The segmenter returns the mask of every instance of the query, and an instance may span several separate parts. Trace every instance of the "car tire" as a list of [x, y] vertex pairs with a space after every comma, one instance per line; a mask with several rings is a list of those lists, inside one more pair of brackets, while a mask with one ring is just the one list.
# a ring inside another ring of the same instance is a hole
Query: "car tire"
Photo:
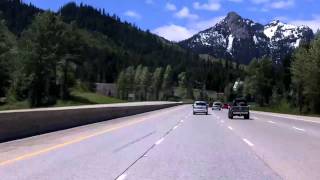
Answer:
[[250, 119], [250, 115], [246, 115], [245, 114], [244, 119]]
[[194, 115], [197, 113], [193, 112], [193, 116]]
[[206, 112], [206, 115], [208, 115], [208, 112]]
[[229, 115], [229, 119], [233, 119], [233, 115]]

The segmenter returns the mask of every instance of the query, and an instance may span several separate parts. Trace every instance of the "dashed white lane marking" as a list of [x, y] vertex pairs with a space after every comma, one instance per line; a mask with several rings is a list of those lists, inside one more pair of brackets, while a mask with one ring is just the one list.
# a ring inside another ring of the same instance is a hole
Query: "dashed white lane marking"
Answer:
[[220, 122], [222, 123], [226, 122], [222, 120]]
[[255, 117], [252, 118], [255, 120], [259, 120], [259, 118]]
[[299, 131], [305, 132], [305, 130], [301, 128], [298, 128], [294, 126], [292, 128]]
[[231, 130], [232, 130], [234, 129], [230, 126], [227, 127]]
[[248, 145], [252, 147], [253, 146], [255, 145], [248, 140], [244, 138], [243, 141], [248, 144]]
[[268, 121], [268, 123], [275, 124], [277, 124], [273, 121]]
[[162, 138], [158, 140], [155, 144], [155, 145], [159, 145], [160, 144], [164, 141], [164, 138]]
[[177, 129], [178, 127], [178, 125], [174, 127], [173, 130]]
[[122, 180], [126, 179], [127, 175], [125, 174], [123, 174], [116, 179], [117, 180]]
[[183, 120], [179, 121], [182, 123], [185, 121]]

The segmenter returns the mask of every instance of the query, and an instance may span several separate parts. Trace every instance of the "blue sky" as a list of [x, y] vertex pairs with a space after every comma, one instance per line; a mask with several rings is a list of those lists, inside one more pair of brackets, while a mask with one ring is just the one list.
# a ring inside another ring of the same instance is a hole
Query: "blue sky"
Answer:
[[[227, 12], [234, 11], [244, 17], [251, 19], [260, 23], [265, 24], [275, 19], [278, 19], [284, 22], [296, 25], [306, 25], [312, 28], [314, 31], [320, 27], [320, 5], [319, 0], [73, 0], [78, 3], [82, 2], [98, 8], [103, 8], [108, 12], [112, 14], [117, 14], [122, 19], [133, 23], [145, 30], [148, 29], [154, 33], [173, 41], [177, 41], [185, 39], [200, 31], [212, 26], [226, 16]], [[68, 2], [70, 0], [24, 0], [25, 2], [33, 4], [41, 8], [55, 11]]]

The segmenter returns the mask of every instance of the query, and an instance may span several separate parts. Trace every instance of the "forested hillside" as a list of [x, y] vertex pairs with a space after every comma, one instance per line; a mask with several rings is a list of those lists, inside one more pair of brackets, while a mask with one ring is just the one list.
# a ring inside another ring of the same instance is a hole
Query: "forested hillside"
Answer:
[[[12, 1], [1, 1], [1, 28], [0, 32], [1, 42], [0, 61], [1, 67], [1, 97], [6, 96], [8, 100], [20, 101], [28, 100], [32, 106], [39, 106], [55, 104], [58, 99], [70, 99], [70, 92], [73, 87], [81, 85], [91, 89], [93, 83], [100, 82], [115, 83], [120, 77], [121, 72], [129, 67], [144, 67], [144, 74], [148, 74], [150, 79], [159, 69], [164, 69], [169, 65], [172, 69], [171, 86], [179, 86], [178, 74], [185, 73], [189, 81], [190, 88], [204, 88], [219, 91], [223, 91], [226, 84], [233, 81], [241, 75], [241, 71], [220, 61], [207, 61], [199, 59], [198, 55], [190, 53], [176, 45], [147, 31], [143, 31], [131, 24], [120, 20], [117, 16], [108, 14], [103, 10], [98, 10], [86, 5], [70, 3], [63, 7], [56, 13], [48, 12], [38, 9], [31, 5], [25, 5], [18, 0]], [[162, 98], [168, 99], [172, 94], [170, 94]]]

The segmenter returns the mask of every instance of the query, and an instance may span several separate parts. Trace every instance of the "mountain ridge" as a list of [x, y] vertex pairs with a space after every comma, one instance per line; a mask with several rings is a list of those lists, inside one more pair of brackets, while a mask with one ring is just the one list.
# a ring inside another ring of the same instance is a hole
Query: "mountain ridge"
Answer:
[[183, 47], [199, 54], [208, 54], [218, 58], [229, 59], [242, 64], [249, 64], [253, 58], [260, 58], [264, 56], [269, 56], [273, 59], [275, 63], [280, 63], [284, 58], [292, 53], [294, 49], [298, 47], [302, 43], [309, 43], [314, 37], [313, 31], [308, 26], [296, 26], [284, 23], [278, 20], [269, 22], [265, 26], [250, 19], [244, 18], [235, 12], [229, 12], [225, 18], [212, 27], [205, 30], [201, 31], [190, 38], [178, 43]]

